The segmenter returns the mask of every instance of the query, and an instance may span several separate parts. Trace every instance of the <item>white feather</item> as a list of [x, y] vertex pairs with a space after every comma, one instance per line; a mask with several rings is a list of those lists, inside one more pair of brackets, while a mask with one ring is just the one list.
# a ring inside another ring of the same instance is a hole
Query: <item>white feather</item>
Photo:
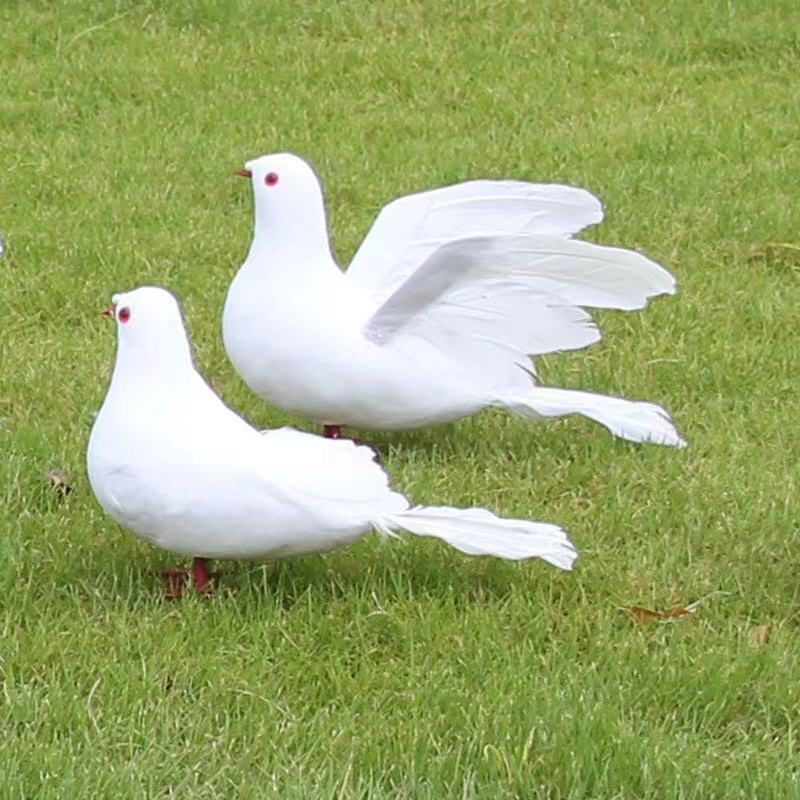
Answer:
[[584, 304], [623, 308], [641, 307], [652, 294], [674, 290], [673, 276], [639, 253], [553, 237], [505, 236], [465, 238], [440, 246], [374, 313], [363, 328], [367, 339], [383, 347], [391, 345], [406, 353], [414, 348], [413, 342], [421, 339], [440, 349], [465, 371], [496, 387], [522, 390], [529, 384], [519, 365], [532, 369], [529, 355], [583, 347], [601, 338], [589, 314], [579, 306]]
[[397, 530], [405, 530], [416, 535], [439, 538], [464, 553], [471, 555], [490, 555], [515, 560], [538, 557], [561, 569], [570, 570], [577, 557], [577, 552], [562, 528], [554, 524], [515, 519], [503, 519], [482, 508], [459, 509], [446, 507], [417, 506], [402, 512], [384, 515], [373, 520], [373, 525], [384, 533], [390, 534]]
[[602, 206], [599, 200], [586, 190], [555, 184], [539, 184], [508, 180], [474, 180], [398, 198], [384, 207], [353, 258], [347, 272], [348, 280], [381, 296], [387, 295], [417, 269], [436, 248], [447, 242], [467, 236], [519, 234], [558, 236], [569, 236], [592, 224], [599, 223], [603, 217]]
[[[524, 324], [530, 332], [531, 344], [521, 341], [515, 344], [527, 353], [548, 352], [537, 348], [536, 338], [557, 341], [561, 338], [550, 330], [551, 320], [538, 321], [537, 307], [589, 306], [632, 310], [643, 307], [651, 296], [675, 292], [675, 282], [670, 273], [646, 257], [633, 251], [597, 245], [582, 241], [540, 236], [464, 237], [437, 248], [413, 274], [379, 307], [366, 326], [366, 335], [374, 341], [384, 342], [406, 324], [422, 324], [426, 314], [431, 328], [441, 324], [440, 316], [457, 315], [462, 308], [463, 327], [471, 327], [475, 318], [494, 321], [495, 333], [503, 339]], [[589, 317], [584, 315], [571, 319], [585, 328]], [[563, 344], [551, 349], [565, 349]], [[548, 331], [544, 337], [539, 329]]]
[[498, 399], [497, 405], [519, 415], [531, 418], [557, 417], [576, 413], [600, 423], [615, 435], [633, 441], [675, 446], [681, 448], [687, 444], [672, 422], [668, 413], [659, 405], [647, 402], [635, 401], [588, 392], [540, 386], [532, 386], [525, 394], [507, 394]]

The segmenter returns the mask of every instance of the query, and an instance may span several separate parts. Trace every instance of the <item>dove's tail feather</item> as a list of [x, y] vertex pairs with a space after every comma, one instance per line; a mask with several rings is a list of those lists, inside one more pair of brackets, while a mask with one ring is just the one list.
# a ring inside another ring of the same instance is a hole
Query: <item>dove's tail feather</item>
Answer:
[[673, 446], [681, 448], [686, 446], [686, 442], [680, 434], [666, 411], [659, 405], [647, 402], [631, 401], [616, 397], [588, 392], [540, 386], [535, 386], [523, 394], [503, 397], [498, 404], [514, 413], [531, 418], [553, 417], [577, 413], [600, 423], [615, 435], [634, 442], [647, 442]]
[[490, 555], [513, 560], [538, 557], [561, 569], [570, 570], [577, 557], [577, 552], [564, 530], [555, 524], [516, 519], [500, 518], [484, 508], [459, 509], [450, 507], [416, 506], [405, 511], [384, 515], [372, 521], [375, 528], [387, 535], [392, 535], [398, 530], [404, 530], [413, 534], [441, 539], [460, 551], [470, 555]]

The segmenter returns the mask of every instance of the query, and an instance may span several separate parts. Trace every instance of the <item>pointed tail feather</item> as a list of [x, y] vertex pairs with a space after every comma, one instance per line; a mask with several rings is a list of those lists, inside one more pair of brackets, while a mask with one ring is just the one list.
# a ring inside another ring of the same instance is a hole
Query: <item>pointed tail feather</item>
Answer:
[[441, 539], [460, 551], [470, 555], [489, 555], [515, 560], [538, 557], [561, 569], [570, 570], [577, 557], [577, 552], [564, 530], [555, 524], [516, 519], [501, 518], [482, 508], [461, 509], [446, 507], [432, 507], [418, 506], [402, 512], [384, 515], [371, 522], [379, 531], [387, 535], [394, 535], [396, 530], [404, 530], [420, 536], [428, 536]]
[[615, 435], [634, 442], [646, 442], [673, 446], [681, 448], [687, 444], [678, 431], [667, 412], [659, 405], [647, 402], [631, 401], [611, 396], [587, 392], [540, 386], [534, 386], [526, 394], [503, 398], [499, 404], [514, 413], [531, 418], [553, 417], [576, 413], [592, 419], [604, 426]]

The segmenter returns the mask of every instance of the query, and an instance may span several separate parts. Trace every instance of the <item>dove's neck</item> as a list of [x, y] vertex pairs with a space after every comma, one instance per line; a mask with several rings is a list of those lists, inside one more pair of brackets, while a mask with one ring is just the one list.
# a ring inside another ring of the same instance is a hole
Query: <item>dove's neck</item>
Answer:
[[204, 389], [208, 388], [195, 369], [187, 336], [155, 336], [141, 335], [134, 337], [122, 335], [118, 341], [117, 355], [108, 394], [118, 394], [132, 405], [149, 397], [169, 396], [196, 390], [196, 385], [203, 383]]
[[313, 280], [329, 272], [340, 272], [331, 251], [324, 204], [320, 196], [301, 206], [294, 204], [290, 206], [263, 208], [256, 202], [254, 232], [246, 263], [261, 272], [274, 270], [284, 272], [289, 269], [294, 280]]

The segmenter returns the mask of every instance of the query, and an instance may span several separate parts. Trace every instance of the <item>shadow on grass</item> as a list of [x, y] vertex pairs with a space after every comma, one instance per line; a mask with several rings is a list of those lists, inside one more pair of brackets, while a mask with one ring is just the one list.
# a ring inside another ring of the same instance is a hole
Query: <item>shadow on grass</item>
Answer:
[[143, 554], [139, 545], [101, 552], [79, 563], [43, 563], [37, 573], [16, 581], [28, 594], [30, 603], [52, 599], [54, 595], [72, 595], [82, 607], [96, 611], [123, 606], [130, 610], [158, 604], [173, 612], [186, 602], [233, 603], [242, 611], [255, 607], [289, 613], [302, 609], [323, 616], [344, 605], [359, 613], [406, 602], [455, 608], [503, 604], [516, 592], [542, 592], [542, 603], [550, 603], [560, 574], [542, 562], [514, 563], [488, 557], [472, 558], [456, 553], [435, 542], [387, 542], [378, 540], [362, 542], [348, 549], [323, 555], [297, 557], [276, 562], [215, 561], [212, 568], [220, 571], [213, 597], [199, 598], [189, 586], [181, 599], [166, 600], [159, 568], [178, 565], [189, 566], [189, 561], [151, 550]]

